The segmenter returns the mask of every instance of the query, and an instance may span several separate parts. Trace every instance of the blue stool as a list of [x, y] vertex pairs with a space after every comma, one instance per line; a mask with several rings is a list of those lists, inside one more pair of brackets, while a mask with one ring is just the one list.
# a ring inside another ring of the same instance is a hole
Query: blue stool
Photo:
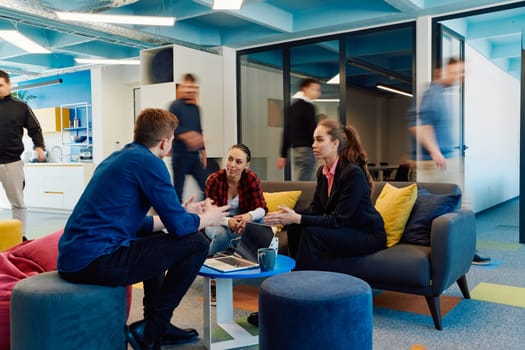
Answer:
[[20, 281], [14, 287], [11, 298], [11, 350], [95, 350], [126, 350], [125, 326], [126, 322], [126, 288], [72, 283], [63, 280], [56, 271], [36, 275]]
[[262, 283], [259, 293], [259, 350], [297, 350], [314, 349], [347, 350], [354, 349], [363, 350], [372, 349], [372, 292], [370, 286], [362, 280], [351, 276], [339, 273], [319, 271], [294, 271], [269, 278]]

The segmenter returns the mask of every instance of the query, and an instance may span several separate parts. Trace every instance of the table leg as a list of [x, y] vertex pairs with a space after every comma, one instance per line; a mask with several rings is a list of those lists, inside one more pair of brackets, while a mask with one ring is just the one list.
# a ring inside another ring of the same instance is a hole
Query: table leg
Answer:
[[210, 292], [211, 278], [204, 277], [205, 280], [203, 293], [204, 297], [203, 314], [204, 321], [203, 322], [204, 341], [206, 349], [211, 350], [233, 349], [234, 348], [258, 344], [258, 336], [253, 336], [235, 322], [233, 318], [233, 284], [232, 279], [215, 279], [216, 287], [216, 316], [217, 324], [233, 338], [232, 340], [223, 341], [212, 344], [212, 334]]
[[216, 311], [217, 323], [233, 322], [233, 286], [232, 279], [216, 279]]
[[207, 277], [204, 277], [203, 292], [204, 299], [203, 304], [203, 322], [204, 344], [207, 350], [211, 349], [212, 340], [211, 335], [212, 337], [211, 310], [211, 300], [210, 293], [211, 279]]

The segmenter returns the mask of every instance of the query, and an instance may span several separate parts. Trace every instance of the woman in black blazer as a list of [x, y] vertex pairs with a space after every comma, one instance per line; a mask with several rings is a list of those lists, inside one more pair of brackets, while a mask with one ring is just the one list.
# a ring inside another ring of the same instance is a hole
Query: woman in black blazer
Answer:
[[280, 206], [280, 211], [268, 214], [263, 220], [270, 225], [287, 225], [289, 254], [297, 260], [297, 269], [315, 269], [320, 255], [325, 254], [347, 256], [355, 256], [368, 254], [386, 248], [386, 236], [383, 220], [372, 204], [370, 200], [372, 180], [366, 165], [367, 155], [361, 144], [357, 131], [351, 126], [346, 127], [337, 121], [325, 119], [320, 122], [314, 132], [313, 150], [315, 158], [325, 162], [317, 171], [317, 186], [310, 207], [297, 212], [285, 206]]

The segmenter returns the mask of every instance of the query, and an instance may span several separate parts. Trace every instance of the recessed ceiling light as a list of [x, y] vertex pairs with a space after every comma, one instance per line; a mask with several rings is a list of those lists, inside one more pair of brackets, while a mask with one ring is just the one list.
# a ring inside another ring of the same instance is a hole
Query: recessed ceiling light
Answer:
[[331, 78], [331, 79], [326, 82], [328, 84], [339, 84], [340, 82], [340, 76], [338, 72], [336, 75]]
[[378, 84], [377, 83], [376, 88], [386, 91], [398, 94], [409, 97], [413, 97], [413, 94], [399, 89], [382, 84]]
[[242, 7], [243, 0], [213, 0], [213, 2], [212, 9], [217, 10], [238, 10]]
[[0, 30], [0, 37], [6, 41], [30, 53], [39, 53], [43, 54], [50, 53], [52, 52], [15, 30]]
[[123, 15], [96, 14], [90, 13], [64, 12], [56, 11], [55, 12], [59, 19], [64, 20], [87, 22], [97, 22], [106, 23], [123, 24], [142, 25], [165, 26], [173, 26], [175, 22], [175, 17], [147, 16]]
[[97, 64], [118, 65], [138, 65], [140, 64], [140, 60], [118, 59], [100, 59], [80, 58], [75, 58], [76, 63], [87, 64]]

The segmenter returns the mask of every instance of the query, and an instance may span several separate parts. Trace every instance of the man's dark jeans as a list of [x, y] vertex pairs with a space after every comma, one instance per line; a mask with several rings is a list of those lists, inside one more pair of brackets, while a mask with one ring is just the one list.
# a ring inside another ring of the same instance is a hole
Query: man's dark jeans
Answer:
[[179, 304], [181, 300], [193, 282], [208, 253], [209, 247], [208, 241], [202, 233], [198, 232], [182, 237], [178, 237], [172, 234], [157, 233], [132, 241], [129, 247], [122, 247], [110, 254], [99, 257], [85, 268], [77, 272], [60, 272], [61, 276], [70, 282], [117, 286], [124, 286], [143, 281], [144, 287], [144, 317], [151, 328], [162, 334], [168, 326], [174, 310]]
[[193, 152], [189, 152], [182, 154], [173, 153], [172, 160], [173, 180], [175, 189], [180, 201], [183, 202], [183, 193], [186, 175], [192, 175], [198, 184], [203, 193], [205, 190], [205, 182], [207, 178], [207, 173], [202, 164], [199, 153]]

